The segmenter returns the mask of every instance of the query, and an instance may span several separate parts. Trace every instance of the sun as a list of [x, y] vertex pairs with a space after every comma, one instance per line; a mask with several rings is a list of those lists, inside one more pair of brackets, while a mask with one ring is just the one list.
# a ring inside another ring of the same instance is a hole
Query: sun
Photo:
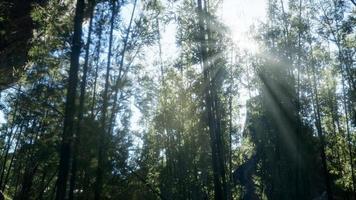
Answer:
[[264, 20], [266, 15], [266, 7], [267, 3], [266, 0], [224, 0], [218, 12], [218, 14], [224, 24], [229, 28], [232, 40], [238, 48], [242, 50], [246, 50], [253, 53], [257, 53], [259, 48], [257, 43], [251, 35], [250, 31], [250, 27]]

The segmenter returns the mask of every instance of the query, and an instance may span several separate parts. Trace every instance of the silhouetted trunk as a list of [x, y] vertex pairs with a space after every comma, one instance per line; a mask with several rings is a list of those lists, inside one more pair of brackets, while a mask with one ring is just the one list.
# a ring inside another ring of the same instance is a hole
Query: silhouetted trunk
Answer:
[[233, 77], [232, 60], [233, 55], [233, 51], [232, 51], [230, 68], [229, 81], [229, 85], [228, 92], [229, 94], [228, 103], [229, 127], [228, 126], [229, 132], [229, 153], [228, 157], [229, 161], [229, 184], [228, 199], [231, 200], [232, 200], [233, 177], [232, 174], [232, 136], [233, 132], [232, 117], [233, 112], [232, 103], [233, 98], [232, 93], [232, 89], [234, 81]]
[[109, 79], [111, 64], [112, 45], [114, 24], [117, 8], [116, 1], [112, 1], [112, 13], [110, 21], [109, 45], [108, 50], [108, 54], [106, 71], [105, 80], [105, 86], [103, 96], [103, 101], [101, 117], [101, 133], [99, 133], [99, 137], [98, 162], [96, 175], [95, 190], [94, 199], [96, 200], [100, 200], [101, 198], [102, 189], [103, 185], [103, 179], [104, 167], [106, 159], [106, 149], [105, 151], [106, 145], [106, 141], [108, 134], [106, 133], [110, 131], [107, 130], [107, 114], [109, 95], [108, 97], [109, 83]]
[[315, 123], [317, 130], [318, 135], [320, 142], [320, 151], [322, 162], [323, 169], [323, 173], [325, 180], [326, 189], [328, 198], [328, 200], [332, 200], [333, 198], [331, 183], [331, 181], [328, 170], [325, 151], [325, 140], [322, 128], [321, 122], [321, 118], [319, 102], [317, 81], [316, 80], [316, 76], [315, 67], [313, 63], [313, 55], [312, 57], [312, 68], [313, 88], [314, 92], [313, 96], [314, 102], [314, 109]]
[[121, 55], [119, 70], [119, 73], [116, 79], [115, 87], [114, 90], [115, 90], [113, 106], [108, 129], [109, 134], [111, 133], [111, 129], [112, 130], [115, 123], [115, 116], [117, 112], [116, 109], [118, 97], [118, 93], [120, 88], [120, 83], [124, 82], [123, 81], [122, 79], [123, 77], [122, 75], [124, 62], [126, 50], [127, 45], [131, 28], [133, 20], [136, 7], [137, 3], [137, 0], [135, 0], [133, 9], [131, 14], [130, 21], [128, 26], [126, 35], [124, 40], [123, 49]]
[[[16, 127], [14, 126], [16, 118], [18, 117], [16, 117], [18, 110], [18, 101], [16, 101], [14, 111], [12, 117], [12, 121], [10, 131], [8, 135], [8, 139], [6, 143], [5, 148], [1, 157], [2, 163], [0, 179], [0, 188], [3, 184], [3, 180], [6, 166], [7, 158], [8, 160], [9, 151], [11, 147], [13, 137], [13, 133]], [[21, 85], [18, 89], [17, 97], [19, 95], [21, 90]], [[19, 129], [22, 129], [22, 125], [20, 125], [21, 128]]]
[[[34, 159], [34, 150], [33, 146], [35, 141], [35, 137], [36, 139], [39, 131], [35, 128], [37, 124], [37, 120], [32, 120], [30, 127], [34, 129], [33, 134], [30, 135], [28, 139], [29, 139], [28, 148], [27, 152], [24, 152], [24, 168], [25, 168], [24, 172], [22, 176], [21, 185], [19, 193], [16, 193], [16, 195], [14, 199], [27, 199], [29, 195], [30, 189], [32, 186], [32, 180], [37, 169], [38, 165], [37, 163], [36, 166], [33, 166], [35, 162]], [[20, 179], [19, 182], [20, 184]]]
[[354, 168], [353, 157], [354, 159], [353, 152], [352, 143], [351, 139], [349, 123], [349, 114], [347, 105], [346, 101], [345, 86], [344, 82], [344, 78], [342, 78], [342, 83], [343, 99], [343, 103], [345, 115], [347, 139], [349, 155], [350, 160], [351, 174], [352, 181], [353, 185], [353, 191], [355, 200], [356, 198], [356, 192], [355, 177]]
[[38, 199], [41, 200], [43, 199], [43, 196], [45, 192], [47, 189], [48, 187], [49, 189], [50, 184], [57, 174], [58, 173], [56, 169], [55, 173], [53, 173], [53, 174], [43, 186], [41, 190], [39, 192]]
[[[15, 196], [14, 199], [17, 199], [15, 198], [18, 193], [18, 191], [17, 193], [20, 183], [20, 181], [21, 173], [17, 173], [15, 181], [15, 187], [14, 192]], [[21, 163], [20, 163], [17, 169], [19, 170], [21, 169], [23, 164]]]
[[15, 199], [23, 200], [27, 200], [30, 199], [31, 195], [30, 197], [31, 188], [33, 183], [33, 179], [37, 170], [39, 165], [37, 164], [33, 166], [34, 163], [29, 163], [27, 167], [26, 168], [25, 173], [23, 177], [23, 180], [21, 186], [21, 191], [17, 199], [16, 197]]
[[46, 178], [48, 171], [44, 170], [43, 169], [41, 180], [39, 184], [39, 191], [37, 193], [39, 194], [37, 198], [38, 200], [41, 199], [42, 199], [43, 191], [42, 187], [43, 188], [44, 187]]
[[6, 187], [9, 177], [13, 163], [15, 156], [17, 152], [17, 149], [19, 144], [22, 131], [23, 127], [23, 125], [21, 125], [21, 127], [17, 137], [17, 139], [14, 149], [13, 153], [11, 157], [9, 165], [7, 169], [7, 171], [2, 187], [1, 186], [2, 191], [5, 191]]
[[[335, 138], [337, 138], [337, 132], [340, 132], [340, 130], [336, 131], [337, 127], [336, 124], [337, 124], [336, 120], [336, 116], [338, 112], [337, 105], [335, 105], [335, 100], [332, 93], [331, 93], [329, 89], [328, 94], [328, 96], [332, 99], [329, 99], [329, 107], [331, 110], [330, 116], [332, 121], [332, 133]], [[337, 168], [340, 175], [343, 176], [342, 164], [341, 157], [338, 145], [337, 144], [335, 145], [334, 143], [334, 147], [333, 151], [336, 152]], [[345, 184], [344, 181], [343, 179], [343, 184]], [[330, 87], [329, 84], [328, 87]]]
[[37, 154], [35, 146], [42, 131], [44, 131], [43, 126], [44, 128], [45, 118], [48, 114], [46, 111], [43, 118], [40, 123], [37, 119], [36, 119], [32, 121], [31, 129], [33, 129], [31, 136], [30, 134], [29, 148], [26, 154], [25, 163], [25, 170], [22, 181], [21, 186], [21, 190], [19, 194], [15, 199], [19, 199], [24, 200], [30, 199], [31, 195], [30, 195], [33, 182], [33, 180], [40, 164], [40, 163], [37, 159]]
[[9, 153], [11, 146], [12, 142], [12, 138], [15, 127], [12, 127], [8, 136], [8, 139], [5, 146], [4, 154], [2, 159], [2, 163], [0, 179], [0, 188], [3, 184], [3, 181], [6, 169], [6, 164], [8, 159]]
[[[216, 109], [214, 113], [214, 103], [216, 103], [214, 100], [215, 94], [210, 75], [210, 67], [208, 61], [208, 52], [209, 37], [207, 41], [205, 36], [209, 35], [209, 30], [205, 30], [205, 25], [210, 23], [204, 19], [207, 15], [207, 9], [203, 10], [202, 1], [198, 0], [198, 10], [197, 8], [198, 15], [200, 36], [199, 40], [200, 44], [201, 63], [203, 67], [203, 71], [204, 81], [203, 85], [206, 85], [204, 93], [205, 104], [206, 110], [206, 114], [209, 130], [212, 155], [213, 176], [214, 182], [214, 198], [217, 200], [222, 200], [226, 199], [224, 192], [226, 192], [222, 182], [225, 177], [223, 177], [222, 170], [223, 165], [221, 165], [221, 159], [223, 159], [218, 156], [223, 156], [219, 153], [221, 153], [220, 135], [217, 133], [218, 125], [215, 118], [216, 114]], [[206, 1], [204, 5], [206, 8]]]
[[91, 1], [90, 6], [89, 4], [90, 12], [90, 20], [85, 52], [85, 58], [83, 69], [83, 73], [82, 80], [80, 86], [80, 94], [78, 111], [77, 115], [78, 115], [76, 124], [75, 139], [74, 137], [73, 152], [72, 164], [71, 173], [70, 184], [69, 193], [69, 200], [73, 200], [73, 193], [75, 188], [76, 180], [77, 166], [78, 160], [77, 162], [78, 157], [77, 157], [79, 149], [81, 138], [81, 125], [83, 117], [84, 111], [85, 91], [87, 83], [87, 78], [89, 59], [89, 51], [91, 42], [91, 38], [93, 19], [94, 9], [95, 5]]
[[98, 74], [100, 63], [100, 56], [101, 44], [103, 23], [100, 21], [103, 17], [103, 12], [105, 11], [101, 11], [101, 13], [99, 17], [99, 21], [98, 34], [98, 40], [96, 48], [95, 57], [94, 55], [95, 69], [94, 76], [93, 91], [91, 105], [91, 118], [94, 119], [95, 117], [94, 108], [95, 110], [96, 100], [97, 84]]
[[222, 195], [223, 199], [226, 199], [228, 195], [228, 189], [226, 179], [226, 161], [225, 154], [224, 150], [225, 142], [223, 135], [221, 124], [222, 117], [221, 112], [222, 109], [220, 100], [218, 94], [218, 86], [216, 74], [218, 74], [220, 70], [220, 66], [216, 65], [215, 60], [213, 59], [209, 59], [210, 57], [217, 56], [211, 54], [209, 50], [215, 48], [211, 45], [212, 41], [212, 32], [213, 28], [212, 26], [212, 22], [209, 18], [209, 0], [204, 0], [205, 9], [204, 9], [207, 16], [206, 25], [207, 23], [207, 38], [208, 46], [207, 55], [209, 60], [208, 65], [208, 78], [210, 82], [209, 86], [211, 102], [212, 120], [211, 124], [214, 129], [215, 141], [217, 148], [217, 159], [218, 165], [219, 179], [221, 183], [222, 191]]
[[[353, 152], [354, 150], [352, 146], [352, 140], [350, 134], [349, 120], [350, 116], [349, 107], [350, 102], [348, 101], [347, 100], [346, 94], [347, 90], [345, 86], [345, 81], [347, 82], [350, 88], [351, 94], [350, 93], [351, 97], [352, 100], [353, 91], [356, 91], [355, 81], [354, 74], [356, 73], [351, 73], [350, 67], [347, 63], [347, 59], [342, 50], [343, 50], [339, 40], [338, 40], [337, 36], [334, 35], [335, 42], [338, 48], [338, 58], [341, 66], [342, 86], [343, 104], [345, 115], [346, 121], [345, 119], [347, 138], [348, 148], [350, 160], [351, 174], [352, 181], [353, 185], [353, 191], [355, 200], [356, 198], [356, 184], [353, 157], [354, 159]], [[351, 107], [352, 107], [353, 103], [352, 101], [351, 103]], [[354, 114], [356, 118], [356, 114], [354, 113]]]
[[67, 190], [67, 183], [69, 171], [71, 151], [71, 147], [74, 128], [75, 103], [76, 95], [76, 90], [78, 82], [79, 60], [81, 48], [82, 22], [83, 22], [84, 6], [85, 8], [84, 0], [77, 0], [76, 7], [74, 23], [74, 32], [72, 40], [70, 63], [69, 75], [67, 89], [67, 93], [65, 109], [64, 123], [62, 139], [60, 151], [60, 156], [58, 176], [57, 183], [56, 200], [63, 200], [66, 198]]
[[298, 43], [297, 64], [297, 83], [296, 98], [297, 96], [296, 103], [296, 112], [297, 116], [296, 125], [296, 152], [296, 167], [295, 171], [296, 175], [295, 184], [296, 195], [296, 199], [301, 199], [305, 198], [305, 186], [303, 185], [304, 181], [302, 181], [303, 175], [302, 177], [301, 152], [300, 148], [301, 146], [301, 118], [302, 120], [301, 111], [301, 104], [300, 100], [301, 88], [300, 84], [301, 70], [301, 55], [302, 49], [301, 45], [302, 41], [301, 42], [302, 33], [301, 26], [302, 28], [301, 22], [302, 24], [302, 0], [299, 0], [299, 6], [298, 11], [299, 9], [298, 22], [299, 23], [298, 30]]
[[[332, 37], [333, 37], [331, 41], [336, 45], [338, 52], [337, 58], [340, 63], [341, 75], [342, 81], [343, 103], [344, 108], [345, 112], [346, 124], [347, 140], [350, 159], [351, 175], [352, 179], [353, 187], [354, 198], [356, 199], [356, 184], [354, 168], [352, 151], [353, 151], [351, 144], [351, 138], [348, 136], [350, 135], [349, 124], [348, 102], [346, 100], [346, 95], [345, 80], [351, 89], [351, 93], [356, 91], [356, 82], [355, 73], [353, 73], [351, 68], [352, 62], [349, 63], [347, 59], [352, 60], [352, 58], [350, 59], [344, 55], [344, 49], [341, 42], [342, 40], [341, 35], [344, 35], [339, 33], [341, 25], [336, 25], [336, 29], [333, 29], [330, 20], [325, 20], [327, 27], [330, 32]], [[329, 17], [323, 8], [323, 14], [325, 18]], [[354, 113], [355, 120], [356, 122], [356, 113]], [[353, 107], [353, 112], [356, 112], [354, 108]], [[352, 95], [355, 94], [351, 94], [351, 99], [353, 98]], [[352, 4], [355, 1], [351, 0]], [[354, 103], [352, 101], [351, 105]]]

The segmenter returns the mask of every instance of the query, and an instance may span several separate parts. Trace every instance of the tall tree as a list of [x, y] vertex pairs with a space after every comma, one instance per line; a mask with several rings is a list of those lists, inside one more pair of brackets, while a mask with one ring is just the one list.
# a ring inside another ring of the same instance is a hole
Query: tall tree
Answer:
[[90, 4], [88, 6], [89, 10], [90, 16], [89, 22], [88, 33], [86, 44], [84, 61], [82, 79], [80, 85], [80, 89], [79, 106], [78, 108], [76, 126], [74, 138], [72, 145], [73, 145], [73, 152], [71, 168], [70, 182], [69, 195], [69, 199], [72, 200], [74, 197], [74, 191], [76, 182], [78, 157], [77, 156], [80, 143], [81, 139], [81, 128], [84, 112], [85, 96], [87, 83], [87, 79], [89, 62], [89, 51], [91, 43], [91, 39], [93, 20], [94, 13], [95, 7], [95, 2], [93, 1], [88, 3]]
[[204, 1], [204, 8], [201, 0], [197, 1], [198, 10], [197, 8], [200, 33], [199, 39], [200, 45], [201, 63], [203, 67], [204, 84], [204, 96], [206, 112], [206, 116], [210, 137], [212, 156], [212, 160], [214, 179], [214, 195], [215, 199], [227, 199], [227, 187], [225, 174], [224, 147], [221, 125], [220, 107], [217, 92], [219, 85], [218, 81], [220, 70], [216, 64], [214, 56], [216, 56], [212, 50], [213, 39], [212, 36], [212, 23], [210, 17], [209, 1]]
[[76, 7], [74, 22], [74, 30], [72, 42], [70, 61], [70, 65], [68, 82], [64, 121], [62, 141], [61, 145], [60, 154], [60, 159], [57, 182], [56, 200], [62, 200], [66, 198], [67, 190], [67, 182], [69, 174], [71, 151], [71, 147], [74, 130], [74, 117], [76, 108], [75, 104], [77, 83], [78, 83], [79, 59], [81, 48], [82, 25], [84, 14], [84, 9], [85, 7], [84, 0], [77, 0]]
[[111, 68], [112, 46], [114, 25], [115, 19], [119, 5], [119, 1], [113, 0], [111, 3], [111, 17], [110, 22], [109, 41], [107, 61], [106, 71], [105, 78], [105, 83], [103, 95], [103, 103], [101, 111], [101, 121], [100, 119], [101, 131], [100, 136], [98, 143], [98, 160], [96, 180], [95, 187], [95, 195], [94, 199], [98, 200], [101, 199], [103, 183], [104, 175], [104, 168], [106, 161], [106, 151], [105, 147], [108, 134], [109, 130], [107, 128], [107, 114], [109, 98], [109, 80]]

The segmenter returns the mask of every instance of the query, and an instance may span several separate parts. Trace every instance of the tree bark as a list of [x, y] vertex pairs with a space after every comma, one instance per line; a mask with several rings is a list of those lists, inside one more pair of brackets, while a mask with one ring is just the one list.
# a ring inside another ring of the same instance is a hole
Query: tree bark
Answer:
[[208, 61], [208, 51], [209, 37], [207, 42], [206, 40], [206, 35], [210, 36], [209, 35], [209, 30], [205, 30], [205, 25], [210, 23], [206, 22], [204, 14], [207, 12], [206, 3], [204, 4], [205, 8], [203, 12], [202, 0], [197, 0], [198, 10], [197, 8], [198, 13], [200, 34], [199, 40], [200, 44], [201, 63], [203, 67], [204, 85], [207, 85], [204, 89], [204, 93], [206, 112], [210, 137], [210, 141], [212, 154], [213, 178], [214, 182], [214, 198], [217, 200], [222, 200], [226, 199], [225, 190], [223, 186], [225, 177], [224, 176], [222, 168], [225, 165], [222, 165], [220, 156], [223, 156], [221, 151], [220, 136], [217, 132], [218, 126], [216, 119], [217, 114], [215, 109], [214, 103], [216, 103], [213, 98], [216, 97], [215, 94], [211, 78], [209, 72], [210, 67]]
[[72, 164], [70, 181], [69, 196], [69, 200], [73, 200], [74, 196], [74, 192], [76, 180], [77, 164], [77, 162], [81, 137], [81, 124], [83, 119], [84, 107], [85, 95], [85, 91], [87, 83], [87, 76], [89, 60], [89, 51], [91, 42], [91, 38], [93, 19], [94, 10], [95, 4], [94, 6], [93, 2], [88, 2], [90, 3], [89, 7], [90, 11], [90, 20], [85, 52], [85, 59], [83, 69], [83, 75], [82, 80], [80, 86], [80, 92], [79, 105], [77, 115], [78, 115], [76, 124], [76, 128], [73, 147], [73, 153]]
[[68, 77], [67, 93], [65, 109], [64, 125], [63, 132], [62, 140], [60, 152], [60, 158], [58, 176], [57, 183], [56, 200], [63, 200], [66, 198], [67, 190], [67, 182], [68, 178], [70, 161], [71, 151], [71, 143], [73, 135], [75, 108], [76, 90], [78, 81], [79, 61], [80, 53], [81, 49], [81, 45], [82, 25], [84, 13], [84, 6], [85, 8], [84, 0], [77, 0], [76, 7], [74, 23], [74, 32], [72, 42], [70, 62], [69, 79]]

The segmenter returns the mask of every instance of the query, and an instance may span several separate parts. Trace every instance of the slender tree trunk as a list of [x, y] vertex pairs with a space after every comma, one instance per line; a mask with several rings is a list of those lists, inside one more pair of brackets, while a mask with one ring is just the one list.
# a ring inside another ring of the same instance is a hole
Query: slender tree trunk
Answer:
[[[337, 106], [336, 108], [335, 103], [333, 95], [329, 89], [328, 94], [328, 96], [333, 99], [330, 99], [330, 104], [329, 106], [331, 110], [331, 114], [330, 115], [332, 122], [332, 131], [334, 138], [337, 138], [337, 134], [336, 119], [335, 114], [336, 116], [338, 112], [337, 110]], [[334, 145], [334, 152], [336, 152], [337, 167], [339, 172], [341, 176], [343, 176], [342, 163], [342, 162], [339, 149], [339, 146], [336, 142]], [[329, 85], [328, 86], [329, 88]], [[343, 182], [344, 184], [344, 181]]]
[[[1, 157], [3, 161], [1, 169], [0, 182], [0, 187], [2, 186], [3, 182], [3, 178], [5, 171], [7, 159], [9, 152], [9, 151], [11, 147], [13, 134], [14, 130], [16, 127], [14, 126], [17, 113], [18, 109], [18, 101], [16, 101], [14, 111], [12, 116], [13, 122], [12, 120], [10, 132], [8, 136], [8, 139], [5, 146], [5, 151], [4, 151], [2, 156]], [[17, 97], [20, 94], [21, 88], [20, 86], [18, 89]], [[22, 129], [22, 126], [21, 127]]]
[[76, 7], [74, 23], [74, 31], [71, 50], [70, 65], [69, 76], [68, 81], [66, 103], [65, 108], [65, 112], [63, 133], [61, 146], [60, 153], [60, 158], [58, 176], [57, 183], [56, 200], [63, 200], [66, 198], [67, 190], [67, 183], [69, 172], [70, 161], [71, 151], [71, 143], [73, 135], [74, 127], [75, 104], [77, 83], [78, 83], [79, 60], [81, 47], [82, 23], [83, 22], [84, 8], [85, 7], [84, 0], [77, 0]]
[[[14, 198], [12, 199], [16, 199], [18, 193], [18, 189], [20, 184], [20, 179], [21, 173], [18, 173], [16, 176], [15, 184], [14, 188], [15, 186], [14, 193]], [[18, 169], [19, 171], [22, 167], [22, 163], [20, 163], [18, 167]]]
[[111, 132], [115, 123], [115, 116], [117, 113], [116, 109], [117, 106], [118, 94], [120, 87], [120, 83], [124, 82], [123, 81], [122, 78], [122, 74], [125, 56], [127, 45], [129, 37], [132, 24], [136, 7], [137, 3], [137, 0], [135, 0], [133, 9], [131, 14], [130, 21], [128, 26], [126, 35], [124, 41], [123, 49], [121, 55], [119, 70], [119, 73], [116, 79], [115, 88], [114, 87], [115, 92], [114, 97], [114, 101], [108, 129], [109, 134], [111, 134]]
[[44, 199], [43, 198], [44, 193], [45, 195], [45, 191], [48, 187], [49, 189], [50, 184], [53, 180], [58, 172], [57, 173], [57, 169], [54, 174], [53, 172], [53, 174], [44, 185], [39, 193], [38, 198], [40, 200]]
[[7, 171], [2, 187], [1, 186], [2, 191], [5, 191], [8, 180], [9, 179], [10, 171], [12, 167], [15, 156], [17, 152], [17, 149], [19, 144], [22, 131], [23, 127], [23, 125], [21, 125], [21, 127], [17, 137], [17, 139], [14, 150], [12, 157], [11, 157], [9, 165]]
[[39, 184], [39, 189], [40, 187], [39, 191], [36, 192], [39, 194], [37, 198], [38, 199], [42, 199], [43, 191], [42, 187], [43, 188], [45, 184], [46, 178], [48, 171], [44, 170], [43, 171], [40, 183]]
[[[338, 51], [338, 57], [337, 57], [340, 63], [342, 81], [342, 85], [343, 89], [342, 88], [343, 96], [343, 104], [345, 112], [346, 124], [347, 140], [350, 159], [351, 174], [353, 186], [354, 199], [356, 199], [356, 184], [354, 168], [353, 157], [352, 153], [353, 149], [351, 145], [351, 140], [349, 126], [349, 117], [348, 108], [345, 91], [346, 91], [345, 84], [344, 82], [347, 81], [349, 86], [351, 89], [351, 91], [356, 91], [356, 87], [354, 74], [350, 71], [350, 65], [344, 62], [347, 62], [347, 58], [345, 58], [342, 44], [341, 45], [341, 40], [339, 32], [339, 27], [342, 27], [340, 26], [336, 26], [336, 29], [333, 29], [331, 24], [329, 20], [325, 20], [328, 28], [330, 32], [333, 37], [333, 41], [337, 47]], [[324, 8], [322, 6], [323, 13], [326, 18], [328, 17], [326, 13]], [[355, 2], [352, 0], [351, 0], [353, 4]], [[354, 113], [355, 118], [356, 118], [356, 114]], [[352, 101], [351, 105], [354, 103]], [[350, 94], [353, 95], [355, 94]]]
[[[207, 14], [203, 10], [202, 1], [198, 0], [198, 11], [200, 35], [200, 45], [201, 61], [203, 68], [204, 81], [203, 85], [206, 85], [204, 89], [205, 101], [207, 118], [209, 130], [212, 155], [213, 176], [214, 182], [214, 198], [217, 200], [222, 200], [226, 199], [224, 194], [222, 182], [221, 171], [220, 167], [225, 167], [220, 165], [219, 156], [219, 145], [217, 144], [219, 140], [216, 133], [216, 123], [214, 119], [213, 105], [214, 103], [212, 96], [213, 91], [211, 91], [212, 87], [211, 78], [209, 74], [209, 69], [210, 67], [207, 61], [208, 57], [207, 47], [208, 41], [205, 40], [206, 35], [209, 35], [205, 27], [205, 20], [204, 14]], [[206, 7], [206, 1], [204, 5]]]
[[[314, 110], [315, 122], [319, 139], [320, 141], [320, 150], [323, 168], [323, 172], [325, 180], [326, 190], [328, 196], [328, 200], [333, 200], [333, 196], [332, 192], [331, 181], [327, 165], [325, 150], [325, 140], [322, 128], [321, 122], [321, 118], [318, 93], [317, 87], [318, 88], [317, 84], [316, 77], [315, 67], [313, 63], [313, 55], [311, 55], [312, 59], [312, 68], [313, 88], [314, 92], [313, 96], [314, 104]], [[313, 49], [311, 49], [312, 53]]]
[[298, 26], [298, 38], [297, 69], [297, 86], [296, 97], [297, 95], [296, 104], [296, 112], [297, 116], [296, 127], [296, 150], [297, 148], [296, 157], [296, 176], [295, 183], [296, 195], [296, 199], [302, 199], [306, 198], [304, 193], [306, 188], [304, 187], [302, 179], [305, 176], [302, 176], [301, 155], [300, 147], [301, 139], [301, 120], [302, 118], [300, 110], [301, 110], [300, 95], [300, 90], [301, 63], [301, 56], [302, 48], [301, 44], [302, 30], [301, 31], [302, 24], [301, 26], [302, 20], [302, 0], [299, 0], [299, 12], [298, 21], [299, 25]]
[[[347, 140], [349, 153], [350, 160], [351, 174], [352, 179], [353, 187], [354, 198], [356, 199], [356, 184], [353, 159], [354, 157], [352, 152], [353, 152], [351, 137], [350, 135], [349, 118], [348, 104], [346, 95], [346, 91], [345, 82], [347, 78], [352, 81], [348, 81], [349, 87], [351, 87], [354, 92], [356, 90], [353, 77], [352, 76], [349, 71], [349, 70], [348, 66], [344, 63], [346, 59], [344, 58], [341, 45], [337, 37], [335, 36], [334, 35], [338, 49], [338, 58], [341, 65], [342, 89], [343, 100], [342, 101], [344, 109], [346, 121], [345, 123], [346, 125]], [[346, 75], [345, 76], [344, 71], [346, 71]]]
[[17, 199], [22, 200], [26, 200], [30, 199], [30, 193], [33, 182], [34, 177], [37, 171], [39, 165], [38, 164], [33, 166], [31, 165], [35, 164], [31, 162], [26, 168], [25, 173], [23, 179], [21, 190], [21, 191], [18, 198], [14, 198]]
[[344, 78], [342, 78], [343, 96], [343, 105], [344, 107], [346, 128], [348, 148], [350, 161], [351, 172], [351, 176], [353, 185], [353, 191], [355, 200], [356, 198], [356, 193], [355, 176], [353, 159], [354, 158], [353, 153], [350, 131], [349, 122], [349, 116], [348, 109], [346, 101], [345, 86], [344, 82]]
[[[214, 130], [216, 146], [217, 148], [217, 156], [219, 179], [221, 183], [222, 191], [222, 199], [226, 199], [228, 195], [228, 186], [226, 180], [226, 162], [224, 149], [225, 143], [221, 126], [221, 118], [222, 120], [220, 101], [217, 92], [218, 88], [216, 75], [220, 69], [219, 70], [219, 66], [215, 65], [215, 61], [211, 60], [208, 64], [208, 79], [210, 82], [209, 86], [211, 102], [212, 120], [211, 124]], [[208, 18], [209, 10], [209, 0], [204, 0], [205, 9], [204, 9], [207, 16], [206, 20], [207, 28], [207, 38], [208, 46], [207, 54], [208, 58], [216, 55], [211, 55], [209, 50], [214, 47], [210, 46], [212, 40], [212, 32], [213, 28], [212, 25], [212, 21]]]
[[87, 83], [87, 76], [89, 60], [89, 52], [91, 41], [92, 26], [93, 22], [94, 8], [95, 6], [92, 2], [90, 6], [89, 4], [90, 12], [90, 18], [89, 27], [86, 45], [85, 54], [85, 59], [83, 69], [83, 75], [82, 80], [80, 86], [80, 94], [78, 112], [77, 111], [78, 118], [77, 118], [75, 135], [73, 147], [73, 156], [72, 161], [71, 176], [70, 181], [69, 196], [69, 200], [73, 200], [74, 196], [73, 192], [74, 192], [76, 182], [77, 164], [78, 154], [81, 138], [81, 125], [83, 118], [84, 111], [85, 95], [85, 91]]
[[35, 146], [38, 142], [38, 137], [39, 139], [40, 135], [44, 130], [44, 125], [46, 120], [45, 120], [48, 113], [46, 111], [44, 115], [40, 122], [37, 119], [33, 120], [31, 128], [33, 129], [33, 134], [31, 134], [30, 139], [29, 145], [30, 147], [27, 153], [26, 160], [25, 170], [21, 186], [21, 190], [19, 194], [18, 198], [22, 200], [30, 199], [30, 194], [33, 183], [34, 178], [37, 171], [40, 165], [40, 163], [37, 157], [36, 156], [36, 150]]
[[[91, 105], [91, 118], [94, 119], [95, 117], [94, 111], [96, 102], [96, 93], [98, 74], [99, 69], [100, 63], [99, 65], [100, 57], [101, 44], [102, 34], [102, 23], [103, 22], [99, 21], [98, 34], [98, 40], [96, 48], [96, 54], [94, 58], [95, 60], [95, 71], [94, 76], [93, 91]], [[103, 17], [103, 12], [105, 11], [101, 11], [101, 13], [99, 19], [100, 21]]]
[[5, 150], [3, 157], [2, 167], [1, 167], [0, 184], [0, 188], [3, 185], [5, 172], [6, 172], [6, 166], [9, 154], [10, 149], [12, 144], [12, 140], [13, 134], [15, 131], [16, 134], [17, 130], [14, 131], [15, 128], [16, 127], [12, 127], [10, 131], [10, 133], [8, 137], [8, 139], [6, 143]]
[[96, 175], [95, 189], [94, 198], [96, 200], [100, 200], [101, 198], [103, 183], [103, 178], [104, 168], [106, 157], [106, 152], [105, 147], [108, 134], [107, 125], [107, 117], [108, 101], [109, 97], [108, 96], [109, 84], [109, 79], [111, 64], [113, 33], [114, 28], [114, 24], [117, 8], [116, 1], [112, 1], [112, 13], [110, 23], [109, 44], [106, 73], [105, 80], [105, 85], [103, 97], [103, 101], [101, 117], [101, 131], [99, 139], [98, 160]]
[[234, 81], [233, 74], [233, 48], [232, 50], [230, 71], [230, 75], [229, 79], [230, 83], [228, 91], [229, 93], [228, 105], [229, 107], [229, 192], [228, 199], [231, 200], [232, 200], [232, 190], [233, 186], [232, 165], [232, 153], [233, 155], [232, 148], [232, 140], [233, 128], [232, 121], [233, 115], [232, 117], [233, 111], [232, 102], [233, 98], [232, 91]]

